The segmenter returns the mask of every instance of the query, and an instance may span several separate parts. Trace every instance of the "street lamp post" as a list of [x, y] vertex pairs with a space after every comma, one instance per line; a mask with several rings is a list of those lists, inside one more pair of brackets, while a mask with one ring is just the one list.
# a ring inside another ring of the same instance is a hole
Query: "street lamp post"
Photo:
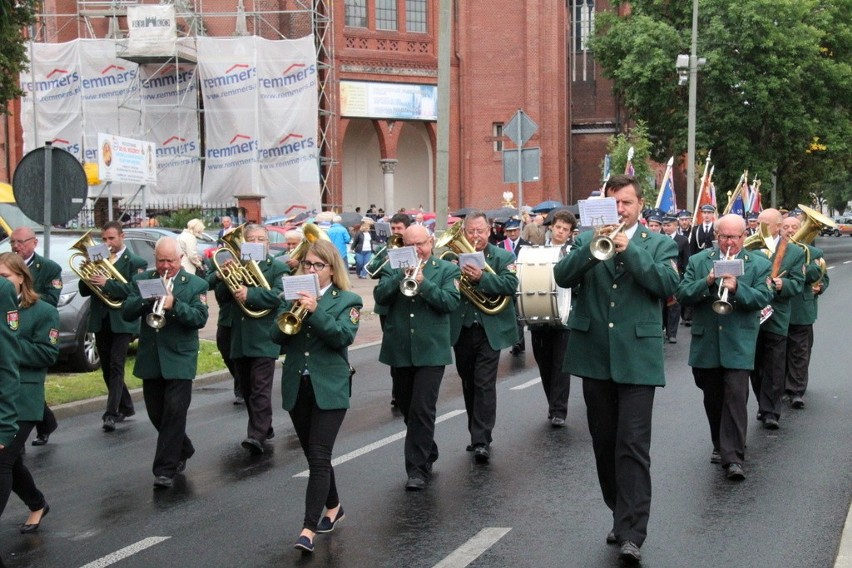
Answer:
[[676, 63], [679, 79], [679, 84], [684, 84], [688, 79], [689, 85], [688, 122], [687, 176], [686, 191], [687, 209], [693, 210], [695, 195], [695, 145], [696, 123], [697, 89], [697, 77], [698, 67], [705, 65], [706, 59], [697, 57], [698, 11], [698, 0], [693, 0], [691, 46], [690, 54], [688, 56], [683, 54], [678, 55]]

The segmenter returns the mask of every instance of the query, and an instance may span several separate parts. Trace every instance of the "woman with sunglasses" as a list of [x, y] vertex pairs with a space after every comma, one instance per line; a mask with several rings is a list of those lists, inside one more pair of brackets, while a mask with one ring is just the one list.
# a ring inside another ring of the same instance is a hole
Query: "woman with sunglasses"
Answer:
[[18, 300], [18, 310], [14, 322], [7, 320], [10, 326], [17, 329], [20, 384], [15, 402], [17, 413], [17, 433], [10, 444], [0, 449], [0, 516], [4, 509], [12, 489], [30, 509], [30, 515], [20, 529], [21, 534], [37, 532], [43, 518], [50, 510], [42, 492], [36, 486], [31, 474], [23, 462], [22, 449], [36, 422], [42, 420], [45, 402], [44, 385], [47, 370], [58, 359], [59, 315], [55, 307], [40, 299], [33, 287], [33, 280], [25, 263], [16, 253], [0, 253], [0, 275], [14, 285]]
[[[271, 331], [273, 341], [286, 347], [288, 354], [283, 364], [282, 381], [283, 408], [289, 412], [301, 445], [309, 464], [309, 476], [306, 494], [303, 528], [294, 548], [313, 553], [315, 534], [331, 532], [344, 517], [337, 491], [331, 459], [334, 443], [348, 408], [351, 394], [351, 376], [347, 349], [353, 342], [357, 331], [363, 302], [360, 296], [349, 291], [350, 284], [347, 270], [337, 248], [330, 241], [318, 240], [309, 246], [299, 269], [299, 274], [316, 274], [318, 282], [319, 295], [300, 291], [298, 302], [306, 312], [299, 331], [292, 335], [285, 335], [276, 324]], [[293, 302], [283, 302], [282, 312], [293, 308]], [[327, 513], [320, 519], [324, 506]]]

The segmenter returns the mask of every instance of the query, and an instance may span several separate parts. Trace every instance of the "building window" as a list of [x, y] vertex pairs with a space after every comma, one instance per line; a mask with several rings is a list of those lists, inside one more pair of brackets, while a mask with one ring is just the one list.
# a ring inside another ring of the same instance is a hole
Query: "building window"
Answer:
[[594, 33], [595, 17], [595, 0], [571, 0], [572, 4], [573, 32], [573, 54], [571, 68], [572, 81], [594, 81], [594, 59], [589, 48], [589, 42]]
[[427, 30], [427, 0], [406, 0], [406, 31], [414, 33], [425, 33]]
[[354, 27], [367, 28], [367, 8], [366, 4], [367, 0], [345, 0], [345, 26]]
[[376, 30], [390, 30], [394, 31], [398, 29], [397, 2], [396, 0], [376, 0]]
[[493, 144], [493, 148], [494, 152], [502, 152], [503, 148], [503, 129], [504, 123], [500, 122], [498, 123], [492, 123], [492, 136], [494, 140]]

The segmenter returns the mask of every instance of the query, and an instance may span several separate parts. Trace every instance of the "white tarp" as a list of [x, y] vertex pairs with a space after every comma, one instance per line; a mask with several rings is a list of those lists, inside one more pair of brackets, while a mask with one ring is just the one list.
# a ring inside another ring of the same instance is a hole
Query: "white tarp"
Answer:
[[280, 214], [293, 204], [304, 205], [307, 209], [320, 208], [317, 130], [317, 69], [313, 37], [274, 41], [252, 36], [236, 38], [198, 38], [198, 65], [205, 111], [206, 157], [203, 192], [208, 200], [226, 200], [235, 195], [264, 195], [263, 212], [265, 216]]
[[159, 5], [147, 4], [127, 7], [128, 33], [128, 42], [127, 53], [134, 55], [172, 55], [175, 50], [175, 44], [177, 37], [175, 8], [173, 4], [163, 4]]

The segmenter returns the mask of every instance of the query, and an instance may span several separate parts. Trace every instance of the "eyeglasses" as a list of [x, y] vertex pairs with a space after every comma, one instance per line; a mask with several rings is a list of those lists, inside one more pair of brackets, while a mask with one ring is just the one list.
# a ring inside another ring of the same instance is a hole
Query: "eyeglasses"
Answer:
[[469, 234], [486, 234], [490, 233], [490, 228], [481, 229], [477, 228], [467, 228], [466, 227], [465, 232]]
[[28, 238], [19, 240], [11, 239], [9, 241], [12, 246], [18, 245], [22, 245], [30, 241], [35, 239], [35, 237], [32, 237]]
[[730, 235], [718, 234], [717, 236], [718, 240], [735, 240], [740, 238], [744, 235], [741, 233], [742, 234], [734, 235]]
[[301, 265], [305, 270], [309, 270], [312, 268], [317, 272], [321, 271], [330, 265], [326, 263], [320, 262], [301, 261]]

